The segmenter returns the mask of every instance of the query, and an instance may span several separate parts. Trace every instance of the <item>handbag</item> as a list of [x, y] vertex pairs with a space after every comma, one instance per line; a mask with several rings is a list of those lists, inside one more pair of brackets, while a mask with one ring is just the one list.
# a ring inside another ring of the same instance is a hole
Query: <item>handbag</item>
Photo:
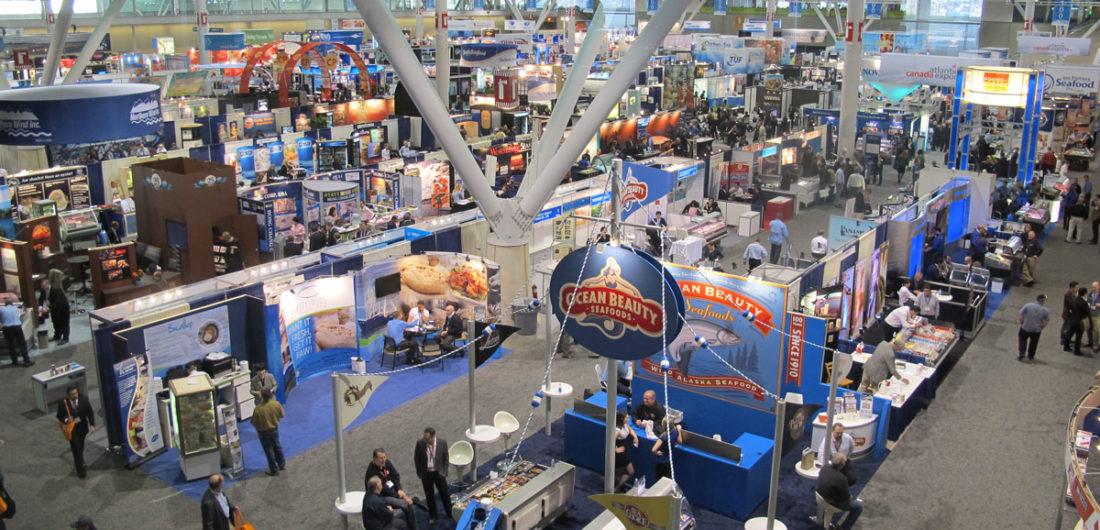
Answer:
[[65, 439], [68, 441], [72, 441], [72, 434], [76, 424], [73, 419], [67, 400], [63, 400], [63, 403], [66, 409], [68, 416], [68, 421], [66, 422], [58, 421], [58, 425]]
[[0, 518], [5, 519], [11, 519], [15, 516], [16, 510], [16, 503], [11, 497], [6, 488], [0, 488]]
[[254, 526], [244, 518], [242, 511], [238, 508], [234, 506], [233, 523], [233, 530], [254, 530]]

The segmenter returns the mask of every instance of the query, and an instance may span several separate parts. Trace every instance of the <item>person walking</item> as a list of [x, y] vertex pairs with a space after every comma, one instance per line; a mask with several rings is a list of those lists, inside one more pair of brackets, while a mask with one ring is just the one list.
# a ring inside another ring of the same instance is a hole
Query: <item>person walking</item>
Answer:
[[0, 310], [0, 324], [3, 328], [3, 335], [8, 345], [9, 351], [13, 366], [19, 364], [18, 360], [18, 356], [21, 352], [24, 366], [30, 366], [35, 363], [29, 359], [28, 349], [25, 336], [23, 331], [22, 322], [19, 309], [12, 302], [8, 301], [4, 305]]
[[747, 246], [744, 252], [743, 257], [744, 262], [747, 266], [747, 270], [751, 272], [755, 268], [762, 264], [763, 260], [768, 257], [768, 252], [763, 246], [759, 237], [757, 237], [754, 241]]
[[414, 449], [414, 460], [417, 476], [421, 479], [429, 514], [429, 524], [433, 524], [438, 517], [435, 495], [437, 490], [444, 509], [444, 517], [452, 518], [452, 508], [449, 488], [446, 477], [449, 464], [448, 446], [445, 440], [441, 438], [437, 438], [435, 429], [429, 426], [424, 429], [422, 437], [417, 442]]
[[272, 389], [264, 388], [261, 392], [262, 404], [255, 407], [251, 421], [257, 432], [268, 462], [267, 474], [271, 476], [277, 476], [280, 471], [284, 471], [286, 463], [279, 439], [278, 426], [281, 420], [285, 415], [284, 410], [280, 403], [274, 399]]
[[781, 256], [783, 245], [789, 238], [789, 232], [784, 222], [778, 217], [769, 222], [769, 228], [770, 256], [769, 260], [771, 264], [777, 264]]
[[1074, 204], [1070, 205], [1068, 210], [1069, 220], [1068, 228], [1066, 233], [1065, 242], [1074, 242], [1078, 244], [1082, 244], [1082, 236], [1090, 211], [1089, 206], [1083, 194], [1079, 196]]
[[1026, 303], [1019, 312], [1018, 351], [1018, 360], [1023, 361], [1026, 353], [1028, 360], [1033, 360], [1036, 352], [1041, 332], [1049, 323], [1050, 317], [1049, 311], [1045, 306], [1046, 294], [1038, 294], [1034, 302]]
[[95, 415], [88, 400], [79, 394], [79, 390], [74, 385], [67, 388], [67, 396], [58, 406], [56, 419], [63, 424], [71, 428], [70, 447], [74, 459], [74, 463], [78, 476], [82, 479], [86, 477], [86, 468], [83, 455], [86, 435], [95, 430]]
[[208, 489], [204, 494], [200, 503], [202, 519], [202, 530], [229, 530], [233, 529], [232, 516], [237, 508], [230, 503], [222, 490], [224, 480], [221, 474], [215, 474], [208, 477]]
[[815, 261], [820, 260], [825, 257], [828, 251], [828, 239], [826, 238], [824, 230], [819, 230], [816, 236], [811, 239], [811, 255]]
[[1070, 281], [1067, 291], [1063, 294], [1063, 310], [1061, 314], [1062, 322], [1060, 333], [1060, 342], [1065, 352], [1070, 352], [1069, 337], [1075, 318], [1075, 309], [1078, 285], [1078, 281]]
[[1089, 348], [1093, 349], [1094, 353], [1100, 352], [1100, 281], [1094, 281], [1091, 285], [1091, 290], [1085, 299], [1089, 307], [1089, 323], [1088, 327], [1089, 337]]
[[1066, 345], [1068, 349], [1071, 339], [1073, 342], [1073, 354], [1079, 356], [1084, 355], [1081, 351], [1081, 343], [1082, 337], [1088, 326], [1090, 311], [1088, 303], [1085, 298], [1088, 293], [1088, 289], [1084, 287], [1079, 287], [1073, 303], [1073, 319], [1066, 338]]
[[54, 331], [54, 337], [49, 340], [57, 341], [58, 347], [67, 344], [69, 339], [70, 329], [70, 305], [61, 283], [60, 275], [51, 275], [53, 278], [47, 283], [48, 287], [48, 298], [49, 312]]

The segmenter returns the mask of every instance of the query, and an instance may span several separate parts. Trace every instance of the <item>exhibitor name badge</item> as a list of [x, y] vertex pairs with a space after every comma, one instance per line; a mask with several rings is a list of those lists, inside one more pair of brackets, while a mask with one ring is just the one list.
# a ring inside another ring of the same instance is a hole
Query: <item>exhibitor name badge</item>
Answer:
[[[678, 308], [682, 307], [682, 296], [662, 274], [660, 266], [627, 248], [600, 245], [595, 247], [579, 249], [565, 257], [556, 268], [550, 282], [550, 294], [553, 311], [573, 338], [584, 347], [606, 356], [622, 360], [641, 359], [662, 349], [662, 333], [669, 340], [676, 336], [682, 324]], [[666, 311], [662, 309], [662, 288], [663, 292]]]

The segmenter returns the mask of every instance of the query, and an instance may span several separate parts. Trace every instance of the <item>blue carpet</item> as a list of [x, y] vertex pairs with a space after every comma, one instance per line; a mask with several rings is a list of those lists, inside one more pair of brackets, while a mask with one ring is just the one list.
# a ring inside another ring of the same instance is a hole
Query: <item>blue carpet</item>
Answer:
[[[816, 512], [816, 503], [813, 492], [815, 481], [801, 477], [795, 473], [794, 468], [803, 451], [809, 444], [809, 436], [804, 436], [803, 441], [783, 457], [780, 470], [777, 503], [777, 519], [785, 523], [791, 530], [822, 528], [810, 521], [809, 517]], [[577, 467], [574, 494], [569, 503], [568, 511], [547, 528], [555, 530], [572, 530], [582, 528], [601, 513], [605, 509], [587, 497], [603, 492], [603, 474]], [[549, 465], [564, 456], [564, 420], [560, 419], [553, 423], [552, 436], [547, 436], [541, 430], [525, 439], [521, 447], [521, 458], [540, 464]], [[699, 529], [744, 529], [744, 523], [704, 509], [692, 506]], [[858, 481], [852, 489], [853, 495], [858, 495], [883, 462], [869, 456], [852, 462]], [[500, 455], [479, 467], [479, 476], [486, 476], [505, 455]], [[767, 505], [766, 500], [752, 512], [752, 517], [766, 517]], [[691, 477], [677, 476], [679, 481], [691, 480]]]
[[[288, 402], [284, 404], [286, 415], [280, 425], [280, 441], [289, 467], [293, 457], [333, 438], [334, 432], [331, 377], [317, 376], [302, 381], [291, 391]], [[414, 369], [396, 374], [376, 389], [363, 413], [350, 425], [349, 430], [436, 389], [466, 374], [468, 370], [467, 358], [455, 357], [443, 360], [444, 370], [432, 363], [422, 370]], [[173, 448], [143, 464], [140, 469], [196, 500], [200, 500], [207, 487], [206, 480], [186, 481], [180, 468], [178, 449]], [[240, 480], [263, 474], [267, 467], [267, 461], [256, 432], [246, 421], [239, 425], [245, 466], [245, 475], [235, 480]], [[509, 348], [502, 348], [487, 363], [511, 352]], [[368, 365], [368, 372], [381, 370], [376, 362]], [[226, 486], [235, 481], [226, 475]]]

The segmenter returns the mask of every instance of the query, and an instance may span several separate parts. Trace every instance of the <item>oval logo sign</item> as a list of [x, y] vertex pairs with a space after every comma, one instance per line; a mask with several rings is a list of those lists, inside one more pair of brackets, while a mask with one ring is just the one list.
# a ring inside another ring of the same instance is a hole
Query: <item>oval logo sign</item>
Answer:
[[[661, 351], [662, 344], [662, 329], [669, 344], [681, 330], [684, 299], [671, 275], [666, 272], [662, 279], [661, 269], [654, 259], [641, 252], [627, 248], [599, 245], [590, 249], [583, 248], [570, 253], [558, 264], [551, 278], [549, 294], [554, 312], [576, 342], [596, 353], [619, 360], [637, 360]], [[665, 290], [665, 311], [661, 304], [661, 289]], [[590, 252], [586, 264], [584, 255]]]

